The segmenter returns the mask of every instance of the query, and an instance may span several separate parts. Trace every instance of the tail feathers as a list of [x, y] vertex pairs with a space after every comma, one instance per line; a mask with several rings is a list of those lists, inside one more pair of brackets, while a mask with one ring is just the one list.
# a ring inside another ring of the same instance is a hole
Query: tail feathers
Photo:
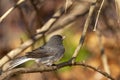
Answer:
[[25, 56], [21, 56], [23, 57], [19, 57], [12, 60], [7, 63], [3, 66], [3, 71], [9, 70], [14, 68], [21, 64], [22, 64], [30, 60], [35, 60], [32, 58], [28, 58]]

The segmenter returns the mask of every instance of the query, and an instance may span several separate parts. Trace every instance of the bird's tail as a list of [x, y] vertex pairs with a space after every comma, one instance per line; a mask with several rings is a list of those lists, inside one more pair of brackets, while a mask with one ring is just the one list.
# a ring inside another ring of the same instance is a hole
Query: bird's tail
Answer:
[[21, 56], [23, 57], [19, 57], [12, 60], [6, 63], [2, 68], [3, 71], [9, 70], [14, 68], [21, 64], [22, 64], [30, 60], [34, 60], [32, 58], [28, 58], [25, 56]]

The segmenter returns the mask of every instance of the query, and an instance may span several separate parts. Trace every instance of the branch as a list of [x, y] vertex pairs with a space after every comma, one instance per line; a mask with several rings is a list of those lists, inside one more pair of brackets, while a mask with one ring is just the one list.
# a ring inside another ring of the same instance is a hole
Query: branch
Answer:
[[66, 61], [68, 62], [64, 62], [59, 64], [55, 66], [48, 66], [50, 67], [46, 66], [42, 66], [33, 68], [18, 68], [10, 70], [5, 72], [1, 75], [0, 76], [0, 80], [2, 80], [8, 77], [9, 76], [11, 76], [15, 74], [29, 73], [41, 72], [45, 72], [54, 71], [67, 66], [82, 66], [88, 69], [91, 69], [98, 72], [104, 76], [112, 80], [115, 80], [112, 76], [107, 73], [100, 70], [89, 65], [88, 64], [75, 62], [76, 63], [71, 63], [71, 61]]
[[71, 0], [66, 0], [65, 3], [65, 12], [66, 14], [69, 4], [72, 4], [74, 2]]
[[102, 8], [105, 1], [106, 0], [102, 0], [102, 2], [98, 11], [98, 12], [95, 23], [93, 31], [96, 31], [98, 21], [100, 14]]
[[4, 13], [0, 18], [0, 23], [13, 11], [16, 7], [25, 1], [26, 0], [19, 0], [16, 4]]
[[120, 1], [119, 0], [115, 0], [115, 6], [118, 19], [117, 22], [118, 20], [119, 27], [120, 25]]
[[98, 31], [97, 29], [96, 33], [98, 37], [99, 41], [98, 39], [99, 43], [100, 50], [101, 56], [101, 58], [105, 72], [108, 72], [106, 73], [110, 74], [110, 71], [108, 63], [107, 55], [105, 53], [104, 47], [102, 43], [102, 35], [99, 29]]
[[80, 40], [79, 44], [76, 49], [72, 57], [74, 58], [77, 57], [78, 54], [80, 49], [81, 49], [82, 46], [84, 42], [87, 31], [89, 25], [91, 20], [91, 17], [93, 13], [95, 8], [95, 4], [91, 4], [90, 8], [87, 19], [86, 20], [82, 34]]

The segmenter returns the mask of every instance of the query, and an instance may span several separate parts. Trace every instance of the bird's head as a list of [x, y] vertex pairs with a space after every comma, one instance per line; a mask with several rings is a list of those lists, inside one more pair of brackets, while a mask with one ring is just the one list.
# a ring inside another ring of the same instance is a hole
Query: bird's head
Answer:
[[61, 45], [63, 40], [65, 37], [66, 36], [57, 35], [53, 35], [49, 40], [47, 44], [50, 45]]

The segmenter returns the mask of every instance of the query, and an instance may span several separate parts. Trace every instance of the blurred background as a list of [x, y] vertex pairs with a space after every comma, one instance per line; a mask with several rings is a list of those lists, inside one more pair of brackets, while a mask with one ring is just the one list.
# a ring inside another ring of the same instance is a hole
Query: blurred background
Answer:
[[[102, 0], [98, 0], [97, 6], [91, 19], [91, 22], [88, 29], [85, 41], [82, 48], [79, 53], [80, 53], [77, 57], [76, 61], [79, 62], [84, 62], [96, 68], [98, 68], [104, 71], [104, 65], [102, 59], [102, 55], [100, 51], [100, 47], [101, 43], [104, 49], [104, 53], [107, 57], [107, 62], [109, 69], [110, 74], [117, 80], [120, 80], [120, 25], [119, 21], [120, 17], [119, 14], [120, 10], [119, 3], [117, 0], [105, 0], [104, 4], [101, 11], [98, 23], [97, 28], [99, 31], [99, 35], [98, 33], [93, 31], [93, 29], [95, 22], [96, 16], [100, 6]], [[66, 6], [66, 1], [72, 1], [70, 0], [24, 0], [26, 1], [22, 3], [13, 10], [0, 24], [0, 59], [10, 51], [18, 47], [24, 42], [36, 34], [36, 30], [42, 27], [52, 16], [55, 12], [61, 8], [61, 7]], [[57, 63], [63, 62], [69, 60], [72, 56], [76, 48], [79, 43], [80, 37], [84, 27], [85, 21], [87, 17], [91, 2], [95, 1], [93, 0], [71, 0], [73, 1], [72, 5], [68, 11], [67, 9], [59, 19], [56, 24], [58, 23], [62, 24], [66, 19], [67, 17], [72, 16], [74, 17], [75, 14], [80, 14], [74, 20], [70, 22], [66, 25], [59, 31], [55, 31], [57, 32], [53, 34], [61, 34], [66, 36], [66, 37], [64, 41], [65, 51], [64, 57], [58, 62]], [[85, 68], [83, 67], [77, 66], [75, 67], [65, 67], [61, 69], [52, 72], [36, 73], [30, 73], [18, 75], [14, 75], [10, 80], [107, 80], [107, 78], [106, 78], [99, 73]], [[10, 8], [16, 4], [18, 0], [0, 0], [0, 16], [1, 16]], [[26, 51], [27, 52], [30, 51], [35, 48], [38, 47], [43, 44], [42, 38], [34, 44], [18, 56], [24, 55]], [[27, 66], [31, 65], [31, 62], [28, 62], [21, 66]], [[48, 37], [47, 34], [46, 37]]]

